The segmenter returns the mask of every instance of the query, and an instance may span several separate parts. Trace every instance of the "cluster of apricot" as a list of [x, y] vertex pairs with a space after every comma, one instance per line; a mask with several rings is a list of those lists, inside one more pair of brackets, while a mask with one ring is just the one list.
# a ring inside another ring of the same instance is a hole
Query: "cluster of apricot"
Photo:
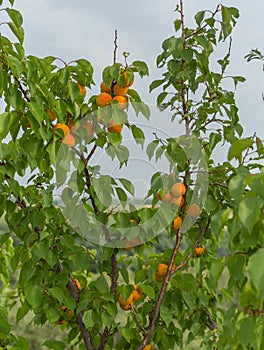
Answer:
[[[96, 97], [96, 103], [98, 107], [105, 107], [110, 106], [117, 105], [117, 109], [121, 111], [127, 107], [128, 100], [126, 95], [130, 86], [133, 84], [133, 80], [129, 81], [126, 70], [120, 72], [121, 77], [120, 81], [113, 80], [108, 87], [105, 82], [101, 82], [100, 87], [100, 93]], [[120, 134], [122, 131], [122, 125], [117, 123], [111, 118], [107, 123], [107, 127], [108, 131], [112, 133], [116, 133]], [[103, 122], [106, 112], [101, 119], [101, 116], [99, 121]]]
[[119, 304], [122, 309], [126, 311], [130, 310], [132, 307], [133, 301], [137, 301], [141, 299], [142, 297], [142, 292], [140, 288], [136, 285], [134, 285], [134, 289], [132, 293], [130, 295], [125, 301], [120, 293], [118, 298]]

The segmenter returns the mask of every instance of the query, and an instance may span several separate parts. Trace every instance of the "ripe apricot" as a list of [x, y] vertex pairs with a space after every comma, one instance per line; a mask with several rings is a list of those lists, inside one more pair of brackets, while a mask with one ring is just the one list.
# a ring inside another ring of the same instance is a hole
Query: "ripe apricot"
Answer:
[[170, 202], [171, 198], [172, 200], [172, 195], [169, 193], [167, 193], [163, 195], [161, 199], [163, 202]]
[[133, 300], [137, 301], [141, 299], [142, 297], [142, 292], [140, 288], [136, 285], [134, 285], [134, 289], [132, 293], [133, 299]]
[[121, 110], [125, 109], [127, 105], [127, 99], [123, 96], [122, 96], [116, 95], [118, 96], [113, 97], [112, 101], [117, 101], [118, 103], [118, 109]]
[[186, 188], [184, 184], [180, 182], [178, 182], [174, 184], [171, 188], [171, 193], [173, 197], [178, 197], [185, 194], [186, 192]]
[[69, 148], [73, 147], [75, 144], [75, 139], [73, 135], [69, 134], [68, 134], [62, 139], [62, 143], [66, 144]]
[[99, 106], [103, 107], [107, 106], [112, 99], [112, 96], [108, 93], [102, 92], [104, 93], [100, 93], [96, 98], [96, 104]]
[[72, 281], [74, 284], [77, 290], [80, 291], [81, 289], [81, 285], [78, 279], [77, 278], [73, 278]]
[[130, 223], [134, 223], [137, 224], [137, 221], [133, 219], [130, 219]]
[[59, 129], [61, 129], [63, 132], [65, 137], [69, 132], [69, 128], [66, 124], [62, 123], [58, 123], [54, 126], [53, 130], [54, 128], [54, 132], [55, 131]]
[[180, 197], [172, 197], [170, 201], [171, 204], [176, 204], [179, 208], [183, 206], [184, 202], [184, 200], [183, 196], [178, 196]]
[[145, 350], [151, 350], [151, 345], [147, 345], [142, 349]]
[[122, 125], [117, 123], [112, 119], [111, 118], [107, 126], [108, 131], [112, 133], [116, 133], [120, 134], [122, 131]]
[[182, 225], [182, 221], [181, 217], [177, 216], [179, 217], [176, 217], [173, 221], [173, 222], [172, 226], [173, 230], [178, 230]]
[[169, 265], [165, 264], [162, 263], [158, 265], [156, 272], [161, 275], [164, 276], [165, 276], [167, 271], [168, 266]]
[[80, 127], [81, 128], [85, 129], [86, 131], [86, 135], [89, 139], [90, 138], [92, 137], [94, 133], [94, 129], [92, 124], [89, 122], [83, 122]]
[[54, 113], [52, 113], [54, 112], [49, 109], [47, 109], [46, 112], [48, 116], [51, 121], [55, 121], [56, 119], [56, 117]]
[[120, 293], [118, 299], [120, 306], [122, 309], [127, 311], [127, 310], [131, 309], [133, 300], [133, 296], [131, 293], [130, 295], [125, 301]]
[[124, 86], [126, 87], [121, 86], [119, 83], [116, 83], [114, 86], [113, 90], [115, 95], [124, 96], [125, 96], [128, 90], [128, 87]]
[[100, 85], [100, 88], [101, 92], [108, 93], [110, 93], [110, 90], [104, 82], [102, 81]]
[[78, 83], [77, 84], [78, 86], [81, 94], [82, 94], [83, 97], [85, 97], [86, 93], [86, 89], [85, 88], [82, 84]]
[[195, 253], [197, 257], [198, 257], [202, 255], [204, 250], [204, 248], [199, 246], [197, 248], [196, 246]]
[[200, 207], [195, 203], [191, 204], [189, 207], [188, 206], [186, 210], [188, 215], [192, 218], [195, 218], [199, 216], [200, 212]]

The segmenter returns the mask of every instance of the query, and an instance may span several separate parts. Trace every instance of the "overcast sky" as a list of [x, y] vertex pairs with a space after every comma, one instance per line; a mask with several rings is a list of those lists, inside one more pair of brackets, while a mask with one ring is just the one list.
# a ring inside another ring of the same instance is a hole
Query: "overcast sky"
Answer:
[[[15, 6], [22, 12], [24, 20], [26, 53], [43, 57], [53, 55], [68, 61], [83, 57], [91, 62], [95, 70], [94, 78], [97, 85], [94, 91], [99, 91], [98, 86], [101, 80], [101, 72], [106, 65], [112, 64], [113, 56], [114, 29], [118, 29], [118, 61], [122, 60], [122, 52], [128, 50], [131, 54], [129, 58], [130, 62], [136, 59], [147, 61], [150, 69], [150, 77], [136, 80], [134, 86], [148, 104], [155, 105], [156, 94], [147, 94], [149, 83], [155, 79], [160, 78], [162, 73], [155, 66], [156, 57], [161, 51], [161, 44], [164, 39], [174, 34], [173, 23], [176, 17], [174, 10], [178, 0], [137, 0], [125, 2], [120, 0], [107, 1], [81, 0], [16, 0]], [[264, 89], [262, 67], [260, 62], [247, 63], [243, 57], [253, 48], [259, 48], [264, 53], [263, 41], [264, 25], [263, 17], [264, 9], [263, 0], [257, 0], [253, 2], [233, 0], [223, 2], [224, 5], [238, 7], [240, 14], [240, 18], [234, 32], [233, 37], [230, 74], [246, 76], [247, 81], [237, 89], [237, 101], [240, 111], [240, 117], [246, 136], [251, 135], [256, 131], [264, 140], [264, 103], [261, 97], [261, 93]], [[185, 14], [187, 24], [192, 24], [193, 15], [199, 10], [209, 8], [214, 10], [219, 1], [211, 0], [185, 0]], [[161, 116], [156, 121], [156, 126], [165, 129], [168, 133], [171, 128], [168, 117], [164, 123], [165, 118]]]
[[[161, 76], [161, 72], [156, 69], [155, 62], [157, 56], [161, 50], [161, 44], [164, 39], [174, 34], [173, 27], [173, 22], [176, 17], [174, 10], [178, 0], [135, 0], [131, 2], [126, 2], [119, 0], [110, 1], [68, 0], [26, 0], [20, 1], [16, 0], [16, 5], [23, 14], [26, 34], [25, 42], [27, 53], [42, 56], [53, 55], [68, 60], [83, 57], [87, 58], [94, 66], [96, 84], [100, 83], [102, 68], [112, 63], [114, 30], [118, 29], [118, 58], [122, 61], [122, 51], [130, 51], [130, 61], [137, 59], [144, 60], [148, 63], [150, 70], [150, 77], [142, 80], [138, 79], [135, 84], [135, 88], [142, 94], [148, 103], [155, 103], [155, 94], [150, 95], [146, 93], [149, 84], [152, 80]], [[257, 130], [264, 139], [264, 125], [263, 120], [264, 104], [261, 99], [261, 93], [264, 88], [263, 80], [264, 76], [259, 62], [246, 63], [244, 56], [253, 48], [259, 48], [264, 52], [263, 41], [264, 25], [263, 16], [264, 5], [262, 0], [256, 0], [250, 4], [246, 1], [231, 0], [222, 2], [226, 5], [238, 7], [240, 12], [240, 18], [233, 34], [233, 40], [230, 73], [246, 76], [247, 82], [239, 86], [237, 97], [241, 120], [247, 136]], [[185, 0], [186, 21], [191, 24], [193, 16], [198, 10], [208, 8], [214, 9], [219, 2], [215, 0]]]

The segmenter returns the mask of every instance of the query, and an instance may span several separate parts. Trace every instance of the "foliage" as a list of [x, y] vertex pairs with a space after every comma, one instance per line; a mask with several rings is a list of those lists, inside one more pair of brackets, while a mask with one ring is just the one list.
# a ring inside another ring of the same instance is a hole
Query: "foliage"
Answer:
[[[26, 338], [15, 336], [7, 312], [19, 301], [16, 319], [17, 324], [32, 311], [34, 325], [50, 324], [67, 332], [64, 340], [47, 339], [42, 345], [51, 349], [144, 349], [147, 344], [160, 349], [191, 348], [194, 340], [204, 349], [263, 349], [264, 280], [262, 262], [264, 258], [264, 175], [262, 161], [264, 153], [263, 143], [257, 135], [245, 137], [240, 123], [235, 98], [235, 87], [245, 79], [240, 76], [228, 77], [234, 82], [234, 91], [226, 90], [223, 85], [229, 63], [231, 44], [230, 37], [239, 15], [237, 8], [218, 5], [215, 10], [201, 10], [195, 16], [195, 28], [185, 27], [183, 0], [176, 9], [175, 34], [162, 42], [162, 52], [157, 58], [157, 67], [163, 70], [162, 78], [151, 83], [150, 90], [161, 89], [157, 98], [157, 107], [170, 111], [172, 120], [177, 120], [185, 126], [185, 134], [165, 139], [156, 138], [146, 146], [143, 131], [128, 120], [129, 109], [150, 119], [150, 110], [131, 86], [137, 75], [143, 77], [149, 73], [146, 63], [137, 60], [128, 65], [126, 53], [124, 65], [116, 61], [102, 71], [102, 78], [109, 95], [84, 97], [94, 83], [92, 63], [83, 58], [67, 63], [55, 57], [40, 58], [25, 54], [23, 44], [24, 35], [22, 15], [13, 7], [13, 0], [5, 8], [1, 0], [2, 27], [7, 27], [7, 34], [0, 35], [0, 92], [4, 105], [0, 118], [0, 212], [8, 226], [8, 231], [1, 236], [0, 266], [1, 280], [6, 302], [0, 308], [0, 344], [3, 349], [30, 349]], [[100, 165], [92, 162], [95, 152], [101, 152], [118, 161], [121, 168], [129, 162], [129, 150], [124, 144], [123, 127], [127, 128], [138, 146], [145, 147], [149, 159], [165, 158], [168, 163], [168, 174], [157, 172], [152, 176], [148, 193], [151, 205], [137, 209], [129, 199], [134, 196], [134, 186], [129, 180], [102, 173]], [[221, 144], [228, 147], [227, 160], [218, 165], [214, 161], [214, 154]], [[117, 84], [125, 89], [126, 107], [112, 99]], [[120, 293], [124, 302], [133, 296], [135, 283], [143, 293], [138, 300], [119, 305]], [[227, 45], [227, 55], [214, 61], [215, 50], [220, 45]], [[180, 194], [173, 196], [171, 188], [178, 182], [182, 182]], [[183, 225], [175, 230], [170, 225], [178, 215]], [[19, 277], [11, 291], [6, 292], [13, 276], [18, 273]], [[162, 237], [169, 243], [169, 248], [158, 251]], [[229, 247], [220, 256], [216, 253], [227, 241]], [[222, 274], [227, 274], [228, 283], [221, 283]], [[119, 127], [113, 131], [109, 128], [110, 121]], [[56, 123], [64, 124], [64, 128], [53, 129]], [[160, 263], [165, 272], [155, 271]], [[71, 135], [73, 143], [66, 141], [66, 135]]]

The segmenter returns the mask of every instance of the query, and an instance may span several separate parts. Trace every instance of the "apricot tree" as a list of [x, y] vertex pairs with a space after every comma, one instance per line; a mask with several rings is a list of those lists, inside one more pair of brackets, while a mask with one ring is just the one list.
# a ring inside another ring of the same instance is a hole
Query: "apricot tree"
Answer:
[[[186, 27], [183, 0], [176, 6], [175, 34], [162, 42], [162, 52], [157, 58], [157, 67], [163, 70], [161, 79], [152, 82], [149, 90], [161, 89], [156, 100], [158, 108], [167, 111], [173, 122], [184, 124], [184, 133], [166, 139], [155, 133], [152, 141], [146, 144], [143, 129], [130, 121], [130, 111], [151, 119], [151, 111], [133, 88], [134, 80], [149, 74], [147, 64], [139, 60], [130, 63], [126, 53], [122, 64], [116, 61], [116, 39], [113, 64], [103, 69], [98, 95], [85, 96], [94, 83], [92, 63], [83, 58], [67, 63], [53, 56], [41, 58], [25, 54], [23, 43], [24, 36], [22, 15], [14, 7], [14, 0], [1, 0], [0, 91], [2, 101], [0, 119], [0, 198], [0, 212], [8, 226], [8, 232], [1, 234], [0, 269], [3, 300], [0, 309], [0, 346], [4, 349], [30, 349], [26, 337], [17, 337], [8, 317], [9, 310], [17, 304], [16, 323], [20, 322], [29, 312], [33, 312], [35, 325], [50, 324], [67, 334], [63, 340], [47, 339], [42, 345], [51, 349], [183, 349], [193, 349], [197, 344], [204, 349], [263, 349], [264, 278], [262, 264], [264, 257], [264, 202], [263, 143], [257, 135], [244, 137], [235, 100], [235, 87], [245, 79], [240, 76], [228, 76], [227, 71], [230, 62], [231, 34], [239, 15], [237, 8], [219, 5], [213, 10], [201, 10], [195, 16], [194, 28]], [[129, 131], [138, 147], [144, 147], [150, 160], [167, 159], [168, 172], [157, 171], [152, 176], [147, 196], [152, 205], [138, 207], [131, 202], [135, 192], [133, 183], [126, 178], [117, 178], [102, 172], [100, 161], [95, 161], [95, 154], [103, 154], [125, 167], [131, 157], [125, 143], [124, 131]], [[227, 158], [221, 163], [215, 163], [214, 152], [220, 152], [224, 144], [228, 150]], [[226, 47], [226, 56], [216, 59], [218, 46]], [[234, 83], [234, 90], [227, 90], [223, 82], [228, 78]], [[157, 250], [165, 239], [168, 247], [161, 251]]]

